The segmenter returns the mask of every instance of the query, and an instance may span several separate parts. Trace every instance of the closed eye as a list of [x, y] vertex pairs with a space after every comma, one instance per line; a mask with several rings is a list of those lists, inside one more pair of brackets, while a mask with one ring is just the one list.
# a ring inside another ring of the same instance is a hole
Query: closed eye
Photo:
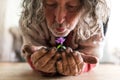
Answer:
[[78, 11], [79, 7], [80, 6], [74, 6], [68, 5], [67, 4], [66, 9], [71, 12]]
[[56, 3], [50, 4], [46, 3], [46, 7], [53, 9], [57, 7], [57, 4]]

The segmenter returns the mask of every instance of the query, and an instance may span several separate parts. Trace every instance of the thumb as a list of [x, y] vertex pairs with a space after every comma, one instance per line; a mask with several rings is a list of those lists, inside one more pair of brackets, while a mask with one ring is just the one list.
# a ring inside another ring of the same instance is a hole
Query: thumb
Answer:
[[24, 45], [23, 50], [26, 52], [31, 54], [40, 49], [42, 46], [38, 46], [28, 45]]
[[94, 64], [98, 63], [99, 59], [97, 57], [89, 55], [81, 54], [82, 58], [83, 58], [84, 62], [92, 64]]

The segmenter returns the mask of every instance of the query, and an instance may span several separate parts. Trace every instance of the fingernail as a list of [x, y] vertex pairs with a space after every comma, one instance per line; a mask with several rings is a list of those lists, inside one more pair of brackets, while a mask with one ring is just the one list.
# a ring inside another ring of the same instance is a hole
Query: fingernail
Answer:
[[56, 47], [51, 48], [55, 51], [57, 51]]

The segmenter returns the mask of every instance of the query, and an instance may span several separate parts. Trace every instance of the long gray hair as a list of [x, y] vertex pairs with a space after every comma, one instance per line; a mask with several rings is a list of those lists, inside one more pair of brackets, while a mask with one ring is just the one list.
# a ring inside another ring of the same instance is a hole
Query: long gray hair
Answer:
[[[78, 38], [81, 38], [83, 40], [87, 39], [91, 36], [98, 33], [99, 30], [102, 30], [103, 26], [103, 23], [106, 23], [107, 19], [107, 18], [109, 15], [109, 10], [108, 6], [106, 2], [106, 0], [80, 0], [80, 2], [82, 6], [83, 7], [79, 9], [82, 9], [79, 11], [82, 11], [82, 14], [79, 19], [79, 22], [74, 31], [77, 31], [77, 34], [76, 34]], [[29, 24], [32, 24], [32, 21], [36, 21], [36, 25], [37, 24], [45, 20], [45, 18], [43, 10], [43, 1], [46, 1], [44, 0], [23, 0], [23, 9], [21, 17], [21, 22], [22, 26], [27, 27], [29, 27]]]

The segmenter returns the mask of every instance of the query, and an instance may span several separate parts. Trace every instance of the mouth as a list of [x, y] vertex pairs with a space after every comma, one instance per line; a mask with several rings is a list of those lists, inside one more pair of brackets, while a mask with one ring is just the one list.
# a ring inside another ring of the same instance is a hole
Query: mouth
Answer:
[[60, 27], [55, 29], [59, 32], [64, 32], [65, 30], [65, 28]]

